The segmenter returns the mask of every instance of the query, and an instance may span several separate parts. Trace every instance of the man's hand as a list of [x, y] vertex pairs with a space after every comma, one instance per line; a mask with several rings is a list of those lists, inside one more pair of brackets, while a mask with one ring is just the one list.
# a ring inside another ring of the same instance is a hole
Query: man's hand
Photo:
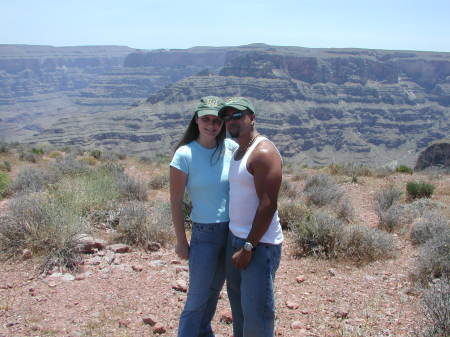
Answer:
[[247, 251], [242, 248], [241, 248], [233, 254], [232, 258], [232, 262], [235, 267], [239, 269], [245, 269], [249, 264], [251, 260], [252, 256], [252, 252]]
[[175, 247], [175, 251], [178, 257], [183, 260], [188, 260], [189, 254], [189, 244], [185, 243], [178, 243], [178, 241]]

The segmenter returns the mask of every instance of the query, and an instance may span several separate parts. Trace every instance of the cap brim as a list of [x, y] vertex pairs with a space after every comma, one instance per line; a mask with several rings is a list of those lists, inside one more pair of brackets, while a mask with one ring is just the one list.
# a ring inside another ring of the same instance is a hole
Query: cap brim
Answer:
[[219, 116], [221, 116], [227, 108], [233, 108], [240, 111], [243, 111], [249, 108], [246, 107], [241, 105], [233, 104], [225, 104], [219, 111]]
[[219, 116], [219, 111], [215, 109], [202, 109], [197, 111], [197, 116], [199, 117], [207, 115]]

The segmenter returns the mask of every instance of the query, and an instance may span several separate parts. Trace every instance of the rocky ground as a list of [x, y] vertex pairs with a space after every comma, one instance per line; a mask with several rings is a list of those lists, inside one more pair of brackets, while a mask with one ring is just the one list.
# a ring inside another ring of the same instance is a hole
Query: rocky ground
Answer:
[[[126, 253], [114, 246], [84, 256], [85, 261], [80, 272], [71, 274], [66, 271], [55, 271], [49, 275], [38, 275], [36, 258], [0, 262], [0, 337], [27, 336], [176, 336], [178, 318], [185, 302], [188, 279], [188, 268], [186, 263], [178, 260], [171, 247], [154, 247], [155, 251], [147, 252], [134, 248]], [[412, 336], [422, 328], [423, 316], [420, 310], [420, 293], [411, 284], [408, 276], [414, 265], [417, 252], [403, 234], [395, 235], [400, 254], [394, 259], [358, 266], [350, 262], [294, 257], [291, 233], [286, 233], [282, 259], [276, 281], [277, 315], [277, 336]], [[373, 196], [380, 187], [391, 182], [409, 179], [404, 174], [381, 179], [361, 178], [358, 184], [344, 184], [346, 193], [355, 208], [358, 221], [370, 226], [376, 226], [377, 218], [373, 210]], [[232, 336], [228, 299], [224, 289], [212, 324], [217, 336]], [[448, 175], [440, 184], [450, 187], [450, 179]], [[449, 195], [444, 193], [441, 201], [448, 202]], [[6, 202], [2, 203], [0, 211], [4, 211]]]

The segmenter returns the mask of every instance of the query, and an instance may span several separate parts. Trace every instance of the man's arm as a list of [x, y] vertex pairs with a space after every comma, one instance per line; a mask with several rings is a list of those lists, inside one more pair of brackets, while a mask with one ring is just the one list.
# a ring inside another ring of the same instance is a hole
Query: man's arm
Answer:
[[[277, 209], [278, 194], [282, 178], [282, 165], [280, 155], [274, 146], [269, 142], [263, 142], [257, 146], [255, 150], [249, 158], [248, 167], [249, 172], [254, 176], [254, 181], [257, 195], [259, 200], [259, 204], [253, 221], [252, 228], [247, 239], [255, 247], [266, 232]], [[252, 252], [248, 252], [241, 248], [233, 256], [233, 264], [240, 269], [245, 269], [251, 260]]]

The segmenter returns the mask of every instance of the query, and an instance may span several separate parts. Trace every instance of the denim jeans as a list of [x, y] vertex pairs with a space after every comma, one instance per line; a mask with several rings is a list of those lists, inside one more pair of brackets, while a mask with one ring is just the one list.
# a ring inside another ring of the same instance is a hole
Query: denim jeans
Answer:
[[225, 257], [228, 232], [228, 222], [222, 223], [212, 223], [208, 224], [194, 223], [192, 227], [192, 234], [190, 243], [189, 258], [189, 289], [185, 306], [180, 318], [179, 324], [178, 337], [215, 337], [211, 327], [211, 321], [215, 312], [219, 295], [225, 280]]
[[274, 293], [274, 280], [276, 271], [278, 268], [281, 256], [281, 245], [274, 245], [262, 243], [258, 244], [256, 250], [252, 252], [252, 258], [250, 263], [246, 269], [241, 270], [234, 267], [231, 259], [233, 254], [244, 245], [245, 240], [236, 237], [230, 232], [228, 237], [226, 265], [227, 289], [233, 316], [233, 337], [274, 337], [274, 331], [275, 306]]

